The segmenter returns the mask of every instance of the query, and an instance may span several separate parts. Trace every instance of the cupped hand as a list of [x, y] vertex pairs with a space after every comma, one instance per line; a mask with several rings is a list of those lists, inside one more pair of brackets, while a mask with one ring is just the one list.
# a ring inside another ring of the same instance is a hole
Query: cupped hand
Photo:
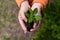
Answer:
[[[38, 10], [38, 11], [36, 15], [37, 16], [41, 16], [41, 9], [42, 5], [39, 3], [35, 3], [33, 4], [31, 9], [34, 10], [36, 7]], [[39, 28], [39, 24], [42, 22], [40, 20], [38, 21], [37, 22], [33, 24], [33, 29], [29, 30], [31, 31], [35, 31]]]
[[25, 34], [27, 33], [27, 29], [24, 23], [24, 21], [27, 22], [27, 18], [25, 16], [25, 12], [27, 12], [29, 7], [30, 7], [28, 3], [28, 1], [24, 1], [21, 5], [18, 16], [19, 22]]
[[29, 7], [30, 7], [28, 1], [24, 1], [21, 5], [20, 10], [20, 12], [19, 12], [24, 21], [27, 22], [27, 18], [25, 16], [25, 12], [27, 12]]
[[[27, 18], [25, 16], [25, 12], [27, 12], [29, 7], [30, 7], [28, 3], [28, 1], [26, 1], [22, 3], [20, 8], [18, 16], [19, 22], [25, 34], [28, 32], [28, 31], [24, 23], [24, 21], [27, 22]], [[38, 9], [38, 13], [35, 15], [42, 15], [40, 14], [41, 12], [41, 4], [37, 3], [34, 3], [31, 8], [33, 11], [36, 7]], [[37, 30], [38, 27], [40, 23], [40, 21], [37, 21], [35, 24], [34, 22], [33, 29], [29, 30], [31, 31], [33, 31]]]

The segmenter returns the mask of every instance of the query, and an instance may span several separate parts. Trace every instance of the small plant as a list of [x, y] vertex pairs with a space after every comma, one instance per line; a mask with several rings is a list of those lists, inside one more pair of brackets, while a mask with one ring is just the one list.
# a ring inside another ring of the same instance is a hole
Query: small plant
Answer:
[[36, 7], [33, 11], [31, 8], [29, 8], [27, 13], [24, 15], [26, 16], [28, 21], [26, 22], [28, 23], [25, 23], [27, 27], [27, 29], [29, 32], [32, 27], [33, 29], [33, 25], [36, 21], [41, 20], [41, 16], [39, 15], [40, 16], [36, 15], [38, 11]]

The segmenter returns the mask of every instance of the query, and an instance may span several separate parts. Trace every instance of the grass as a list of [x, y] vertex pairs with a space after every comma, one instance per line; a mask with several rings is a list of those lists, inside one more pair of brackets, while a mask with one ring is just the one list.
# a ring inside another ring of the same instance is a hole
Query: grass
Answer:
[[[15, 38], [10, 38], [13, 37], [14, 34], [17, 34], [13, 32], [17, 32], [15, 30], [17, 30], [19, 26], [18, 24], [20, 24], [18, 23], [18, 19], [17, 20], [18, 10], [19, 10], [16, 3], [15, 3], [15, 0], [0, 0], [0, 40], [3, 40], [4, 39], [4, 40], [10, 40]], [[7, 37], [7, 38], [4, 38], [4, 37]], [[16, 28], [17, 27], [17, 29]], [[17, 27], [18, 26], [18, 27]], [[12, 35], [13, 34], [13, 35]], [[11, 35], [12, 35], [12, 36]], [[1, 37], [2, 37], [2, 38]]]
[[[17, 6], [15, 5], [13, 1], [8, 1], [8, 0], [7, 1], [4, 1], [4, 0], [3, 1], [2, 0], [0, 1], [0, 21], [1, 23], [0, 24], [1, 25], [0, 27], [3, 26], [3, 23], [5, 25], [9, 24], [9, 23], [12, 23], [15, 24], [16, 23], [16, 19], [17, 19]], [[2, 24], [2, 25], [1, 24]]]

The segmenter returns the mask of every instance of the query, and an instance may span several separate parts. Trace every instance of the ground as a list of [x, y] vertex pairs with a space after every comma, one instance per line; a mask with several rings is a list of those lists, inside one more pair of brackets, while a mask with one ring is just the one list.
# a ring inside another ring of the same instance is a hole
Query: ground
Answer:
[[18, 19], [17, 15], [18, 17], [18, 13], [19, 7], [18, 9], [16, 2], [15, 4], [15, 0], [0, 0], [0, 40], [30, 40], [32, 37], [34, 33], [32, 33], [32, 32], [26, 35], [24, 35], [23, 31], [20, 26]]

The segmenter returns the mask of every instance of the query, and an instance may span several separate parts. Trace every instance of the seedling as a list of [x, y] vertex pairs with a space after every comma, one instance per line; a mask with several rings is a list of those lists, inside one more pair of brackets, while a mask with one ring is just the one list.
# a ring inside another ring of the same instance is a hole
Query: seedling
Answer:
[[37, 21], [42, 19], [40, 15], [38, 16], [36, 15], [38, 11], [36, 7], [33, 11], [30, 7], [28, 10], [29, 11], [25, 13], [25, 17], [26, 16], [28, 21], [26, 21], [28, 22], [24, 24], [27, 26], [27, 30], [29, 31], [31, 31], [29, 30], [33, 28], [33, 24]]

